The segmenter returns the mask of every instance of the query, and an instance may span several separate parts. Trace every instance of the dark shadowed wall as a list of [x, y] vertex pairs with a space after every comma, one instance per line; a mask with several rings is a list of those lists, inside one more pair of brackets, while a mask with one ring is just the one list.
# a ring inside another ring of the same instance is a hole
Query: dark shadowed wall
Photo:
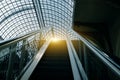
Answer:
[[[111, 47], [110, 50], [111, 54], [115, 56], [115, 57], [119, 57], [120, 59], [120, 1], [118, 0], [76, 0], [75, 6], [74, 19], [74, 23], [75, 25], [79, 23], [80, 25], [83, 24], [81, 25], [86, 24], [88, 24], [89, 28], [92, 28], [98, 30], [105, 37], [108, 45]], [[90, 24], [94, 25], [94, 27], [90, 26], [89, 25], [89, 24], [92, 25]], [[100, 24], [105, 24], [103, 25], [98, 25]]]

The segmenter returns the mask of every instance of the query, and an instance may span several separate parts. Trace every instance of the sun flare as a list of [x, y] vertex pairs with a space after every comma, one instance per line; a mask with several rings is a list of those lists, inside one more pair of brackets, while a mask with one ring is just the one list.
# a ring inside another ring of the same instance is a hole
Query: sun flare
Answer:
[[52, 38], [53, 43], [54, 42], [58, 42], [60, 40], [57, 38]]

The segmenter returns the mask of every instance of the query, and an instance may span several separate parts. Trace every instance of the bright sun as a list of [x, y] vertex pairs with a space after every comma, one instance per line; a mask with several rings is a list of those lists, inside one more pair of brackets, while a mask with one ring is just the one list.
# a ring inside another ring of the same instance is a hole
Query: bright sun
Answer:
[[52, 41], [55, 42], [59, 41], [59, 39], [57, 38], [52, 38]]

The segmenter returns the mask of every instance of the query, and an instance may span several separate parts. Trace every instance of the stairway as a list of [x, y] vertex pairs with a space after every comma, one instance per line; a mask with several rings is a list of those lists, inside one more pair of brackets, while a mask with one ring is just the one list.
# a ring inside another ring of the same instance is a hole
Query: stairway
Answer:
[[62, 41], [55, 42], [51, 42], [49, 46], [41, 60], [38, 64], [37, 66], [30, 77], [29, 80], [73, 80], [72, 70], [71, 67], [68, 53], [67, 48], [67, 46], [65, 40], [60, 40]]

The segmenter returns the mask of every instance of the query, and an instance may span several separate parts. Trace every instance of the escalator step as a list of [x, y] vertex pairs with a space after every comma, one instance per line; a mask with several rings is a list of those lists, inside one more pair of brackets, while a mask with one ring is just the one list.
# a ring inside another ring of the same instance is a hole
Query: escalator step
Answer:
[[73, 80], [73, 77], [71, 68], [70, 64], [69, 57], [67, 49], [67, 46], [65, 41], [60, 41], [60, 43], [56, 43], [55, 45], [55, 43], [51, 43], [43, 56], [41, 60], [38, 64], [36, 68], [33, 72], [29, 79], [30, 80]]

